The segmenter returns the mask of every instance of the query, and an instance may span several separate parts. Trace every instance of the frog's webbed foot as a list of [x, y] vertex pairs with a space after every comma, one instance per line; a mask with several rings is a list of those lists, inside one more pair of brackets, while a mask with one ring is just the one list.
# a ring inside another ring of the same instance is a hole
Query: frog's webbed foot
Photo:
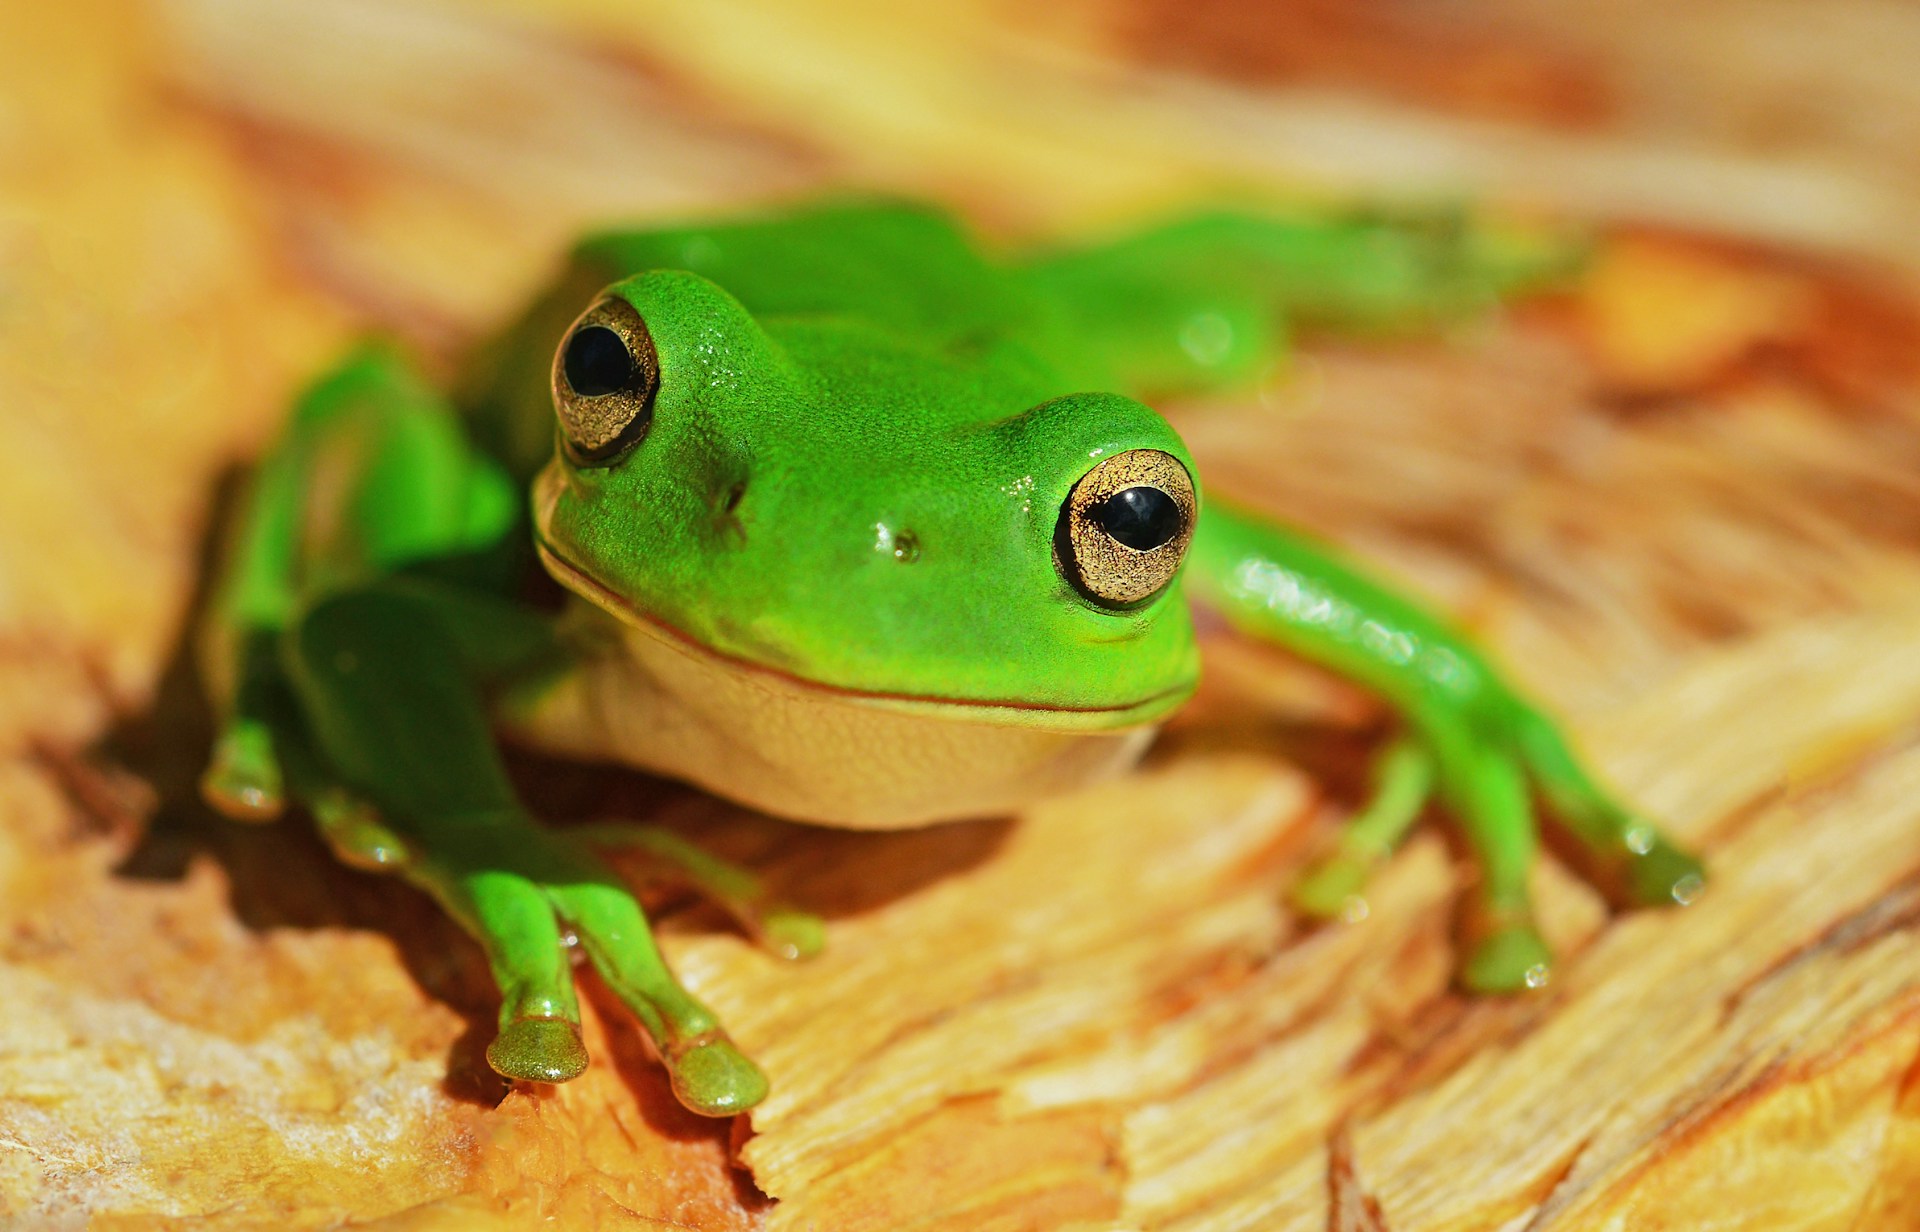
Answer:
[[356, 794], [343, 787], [333, 786], [318, 790], [310, 800], [309, 806], [319, 833], [342, 863], [368, 871], [402, 871], [410, 861], [410, 851], [404, 839], [386, 825], [376, 808]]
[[1478, 906], [1469, 910], [1462, 932], [1466, 950], [1459, 970], [1459, 983], [1470, 991], [1482, 993], [1517, 993], [1543, 988], [1548, 982], [1554, 958], [1527, 910], [1504, 914]]
[[489, 1066], [504, 1077], [524, 1081], [559, 1083], [578, 1077], [589, 1066], [589, 1057], [583, 1041], [577, 1017], [531, 1015], [503, 1023], [485, 1052]]
[[203, 773], [199, 783], [202, 796], [211, 807], [232, 820], [263, 822], [278, 819], [285, 807], [284, 778], [272, 730], [267, 723], [256, 718], [242, 717], [229, 720], [217, 736], [207, 769]]
[[1629, 822], [1619, 835], [1617, 842], [1605, 844], [1618, 850], [1596, 853], [1593, 877], [1596, 885], [1616, 903], [1632, 906], [1687, 906], [1697, 899], [1705, 886], [1705, 869], [1700, 860], [1677, 847], [1646, 822]]
[[764, 1074], [734, 1046], [716, 1017], [678, 982], [664, 963], [634, 892], [572, 835], [544, 831], [526, 820], [489, 820], [468, 824], [438, 824], [439, 840], [405, 867], [408, 876], [436, 895], [483, 945], [502, 997], [499, 1033], [486, 1052], [490, 1066], [507, 1078], [557, 1083], [578, 1076], [588, 1063], [564, 926], [610, 989], [639, 1018], [668, 1072], [677, 1098], [691, 1110], [710, 1116], [733, 1115], [757, 1104], [768, 1091]]
[[1436, 710], [1423, 715], [1416, 729], [1387, 747], [1376, 764], [1374, 796], [1342, 830], [1331, 852], [1314, 864], [1289, 894], [1295, 908], [1314, 918], [1362, 917], [1364, 882], [1387, 858], [1433, 793], [1442, 798], [1459, 819], [1479, 872], [1464, 912], [1460, 984], [1475, 992], [1522, 992], [1546, 986], [1553, 957], [1536, 927], [1527, 882], [1538, 844], [1532, 797], [1536, 787], [1591, 858], [1596, 884], [1626, 905], [1688, 905], [1704, 888], [1704, 867], [1645, 821], [1630, 814], [1591, 781], [1549, 721], [1526, 706], [1511, 702], [1479, 713]]
[[1705, 870], [1701, 861], [1669, 840], [1651, 823], [1623, 807], [1591, 778], [1551, 721], [1522, 705], [1513, 716], [1514, 740], [1543, 794], [1553, 806], [1556, 817], [1579, 842], [1588, 857], [1592, 881], [1618, 906], [1688, 906], [1697, 899], [1705, 887]]
[[230, 718], [216, 741], [210, 764], [201, 781], [202, 793], [212, 806], [231, 818], [263, 822], [278, 818], [290, 798], [306, 806], [321, 836], [343, 864], [371, 871], [399, 871], [410, 857], [407, 843], [384, 822], [378, 810], [359, 793], [348, 788], [323, 769], [296, 730], [278, 729], [256, 717]]
[[662, 827], [622, 822], [606, 822], [572, 828], [565, 833], [595, 847], [637, 853], [659, 867], [666, 875], [684, 881], [728, 913], [757, 944], [778, 957], [798, 961], [818, 956], [825, 944], [825, 924], [819, 917], [770, 899], [759, 878], [746, 869], [718, 858]]

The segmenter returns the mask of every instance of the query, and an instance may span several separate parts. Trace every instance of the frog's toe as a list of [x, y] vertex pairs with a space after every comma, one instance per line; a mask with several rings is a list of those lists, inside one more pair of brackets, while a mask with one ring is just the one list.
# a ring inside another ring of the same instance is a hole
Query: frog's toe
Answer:
[[1371, 863], [1344, 853], [1337, 853], [1316, 864], [1291, 887], [1286, 898], [1294, 910], [1314, 920], [1350, 919], [1363, 914], [1365, 909], [1364, 888], [1373, 870]]
[[385, 824], [376, 808], [343, 789], [333, 788], [315, 795], [309, 806], [321, 835], [341, 861], [349, 866], [369, 871], [399, 871], [408, 866], [410, 855], [406, 842]]
[[285, 807], [283, 777], [268, 728], [260, 722], [235, 721], [217, 739], [208, 767], [200, 779], [200, 791], [209, 806], [233, 820], [264, 822], [277, 819]]
[[516, 1020], [504, 1026], [486, 1050], [487, 1061], [496, 1072], [508, 1078], [548, 1083], [564, 1082], [579, 1076], [588, 1067], [589, 1059], [577, 1025], [560, 1017], [528, 1017]]
[[1552, 954], [1532, 923], [1516, 921], [1500, 925], [1473, 940], [1460, 971], [1460, 981], [1468, 990], [1479, 993], [1499, 993], [1522, 992], [1543, 988], [1547, 983], [1552, 961]]
[[826, 937], [824, 921], [816, 915], [786, 908], [774, 908], [766, 912], [759, 922], [760, 941], [765, 948], [779, 957], [796, 961], [814, 958], [824, 950]]
[[1705, 886], [1705, 869], [1700, 861], [1656, 833], [1636, 831], [1628, 834], [1628, 851], [1616, 867], [1616, 896], [1636, 906], [1689, 905], [1698, 898]]
[[676, 1098], [691, 1111], [713, 1117], [731, 1116], [751, 1108], [766, 1097], [769, 1087], [765, 1074], [730, 1041], [723, 1032], [711, 1031], [670, 1050], [667, 1064]]

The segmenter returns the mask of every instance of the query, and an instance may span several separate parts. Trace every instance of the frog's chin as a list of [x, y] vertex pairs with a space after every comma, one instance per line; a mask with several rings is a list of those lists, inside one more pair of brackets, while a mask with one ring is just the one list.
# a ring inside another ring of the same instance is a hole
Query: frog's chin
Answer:
[[848, 828], [888, 829], [1004, 814], [1125, 771], [1151, 742], [1156, 719], [1181, 700], [1185, 690], [1128, 706], [1091, 710], [866, 693], [834, 687], [717, 653], [639, 612], [542, 543], [541, 552], [554, 576], [589, 601], [576, 607], [578, 669], [509, 700], [503, 719], [524, 739], [556, 753], [586, 759], [619, 761], [685, 780], [773, 815]]
[[820, 701], [922, 714], [949, 720], [1065, 731], [1091, 732], [1133, 728], [1154, 724], [1180, 705], [1194, 690], [1191, 680], [1146, 697], [1112, 705], [1073, 706], [1025, 699], [970, 699], [853, 688], [819, 681], [778, 667], [719, 651], [642, 609], [579, 566], [551, 544], [544, 533], [535, 532], [536, 546], [544, 567], [560, 584], [614, 618], [625, 629], [665, 644], [720, 671], [789, 690], [817, 695]]

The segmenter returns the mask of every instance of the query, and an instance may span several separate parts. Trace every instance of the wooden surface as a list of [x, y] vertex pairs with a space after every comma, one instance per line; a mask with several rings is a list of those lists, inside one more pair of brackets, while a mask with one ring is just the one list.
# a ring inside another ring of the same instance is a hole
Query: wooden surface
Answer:
[[[857, 1229], [1893, 1229], [1920, 1226], [1920, 652], [1920, 303], [1913, 287], [1919, 28], [1906, 11], [1872, 3], [1541, 6], [1496, 0], [1448, 9], [1317, 1], [1259, 20], [1231, 4], [860, 4], [600, 4], [89, 2], [0, 8], [0, 815], [0, 1223], [240, 1227]], [[1363, 699], [1245, 647], [1211, 645], [1208, 686], [1134, 778], [1012, 818], [900, 835], [845, 835], [759, 819], [693, 791], [620, 773], [523, 761], [516, 770], [551, 817], [657, 816], [753, 864], [831, 922], [828, 954], [799, 968], [758, 955], [703, 908], [660, 902], [671, 958], [771, 1072], [776, 1092], [747, 1124], [707, 1123], [676, 1108], [632, 1028], [588, 988], [590, 1074], [563, 1089], [503, 1091], [481, 1060], [494, 1003], [473, 947], [405, 886], [338, 868], [299, 823], [248, 829], [208, 817], [190, 791], [207, 732], [185, 645], [215, 507], [302, 379], [357, 330], [396, 330], [439, 364], [521, 298], [583, 222], [704, 210], [850, 182], [943, 197], [1003, 235], [1098, 224], [1208, 192], [1478, 194], [1597, 221], [1601, 257], [1576, 293], [1430, 340], [1366, 346], [1310, 339], [1294, 368], [1230, 404], [1170, 407], [1212, 485], [1339, 539], [1460, 614], [1560, 714], [1619, 788], [1711, 857], [1711, 891], [1689, 911], [1612, 916], [1574, 874], [1548, 861], [1538, 886], [1562, 968], [1539, 997], [1471, 1000], [1448, 990], [1459, 857], [1431, 826], [1383, 874], [1364, 918], [1308, 932], [1279, 907], [1279, 889], [1346, 806], [1375, 715]]]

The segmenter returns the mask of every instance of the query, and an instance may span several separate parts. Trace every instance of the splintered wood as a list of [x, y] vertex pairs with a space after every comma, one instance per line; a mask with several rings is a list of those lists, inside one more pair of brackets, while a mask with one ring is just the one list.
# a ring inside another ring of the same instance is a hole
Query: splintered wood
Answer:
[[[529, 798], [554, 819], [652, 817], [753, 866], [830, 924], [827, 953], [803, 965], [764, 956], [697, 903], [657, 900], [669, 957], [772, 1076], [772, 1097], [734, 1124], [680, 1110], [629, 1019], [585, 980], [590, 1072], [567, 1087], [505, 1090], [482, 1060], [496, 1005], [475, 947], [406, 886], [340, 868], [298, 822], [243, 828], [210, 818], [192, 795], [208, 720], [190, 682], [187, 622], [224, 473], [263, 446], [294, 388], [359, 326], [399, 331], [438, 364], [512, 307], [574, 226], [858, 181], [946, 197], [1008, 229], [1133, 213], [1211, 180], [1286, 191], [1264, 140], [1334, 122], [1268, 85], [1404, 76], [1414, 25], [1323, 2], [1284, 63], [1238, 45], [1228, 5], [1162, 48], [1154, 5], [1075, 4], [1012, 36], [1005, 6], [937, 6], [890, 26], [846, 0], [795, 26], [769, 6], [532, 6], [174, 0], [149, 11], [98, 2], [0, 11], [0, 753], [0, 1218], [23, 1227], [683, 1228], [799, 1232], [1601, 1229], [1908, 1229], [1920, 1216], [1920, 297], [1901, 275], [1644, 220], [1699, 221], [1701, 185], [1811, 184], [1787, 234], [1877, 238], [1870, 193], [1715, 154], [1705, 178], [1554, 130], [1614, 123], [1628, 69], [1600, 44], [1528, 58], [1525, 30], [1494, 23], [1460, 43], [1480, 62], [1578, 67], [1579, 107], [1525, 72], [1496, 96], [1439, 69], [1380, 90], [1433, 111], [1335, 123], [1363, 174], [1423, 131], [1493, 167], [1545, 166], [1641, 218], [1597, 225], [1595, 258], [1578, 288], [1425, 340], [1312, 340], [1259, 390], [1221, 404], [1168, 406], [1214, 491], [1319, 531], [1458, 615], [1557, 714], [1617, 788], [1710, 859], [1709, 892], [1688, 910], [1616, 913], [1551, 857], [1536, 886], [1560, 967], [1537, 996], [1472, 999], [1452, 991], [1454, 910], [1467, 868], [1440, 825], [1418, 832], [1347, 922], [1309, 930], [1283, 910], [1281, 890], [1353, 801], [1354, 768], [1382, 720], [1368, 700], [1263, 651], [1211, 640], [1207, 684], [1134, 776], [1012, 817], [904, 834], [845, 834], [769, 821], [683, 787], [586, 767], [516, 761]], [[1716, 219], [1763, 231], [1771, 206], [1723, 193]], [[825, 70], [872, 87], [800, 107]]]

